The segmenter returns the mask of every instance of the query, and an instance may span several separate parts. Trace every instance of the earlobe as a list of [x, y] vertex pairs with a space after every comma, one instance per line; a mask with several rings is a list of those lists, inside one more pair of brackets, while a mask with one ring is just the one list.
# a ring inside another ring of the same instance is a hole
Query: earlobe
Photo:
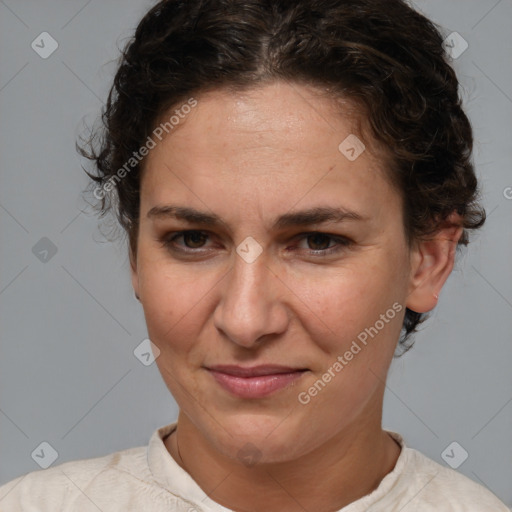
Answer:
[[432, 310], [437, 303], [440, 291], [451, 273], [454, 265], [457, 245], [463, 231], [461, 223], [456, 221], [461, 218], [456, 214], [452, 214], [439, 230], [429, 238], [417, 242], [412, 252], [411, 259], [411, 270], [409, 292], [405, 302], [408, 309], [420, 313], [425, 313]]

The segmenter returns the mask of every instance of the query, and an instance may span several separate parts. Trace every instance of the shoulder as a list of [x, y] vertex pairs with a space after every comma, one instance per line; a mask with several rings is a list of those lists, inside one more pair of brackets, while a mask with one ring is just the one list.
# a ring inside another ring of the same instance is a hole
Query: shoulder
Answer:
[[405, 469], [404, 478], [409, 488], [413, 487], [416, 494], [415, 498], [422, 506], [421, 510], [460, 512], [481, 512], [485, 511], [502, 512], [510, 512], [509, 508], [504, 505], [496, 496], [485, 487], [453, 469], [443, 466], [414, 449], [406, 447], [408, 462]]
[[60, 507], [75, 505], [84, 495], [85, 490], [93, 488], [97, 491], [101, 488], [112, 491], [112, 484], [115, 483], [117, 489], [122, 489], [123, 485], [129, 486], [138, 481], [144, 480], [149, 481], [149, 471], [146, 460], [146, 447], [137, 447], [116, 452], [103, 456], [66, 462], [49, 468], [28, 473], [13, 479], [0, 487], [0, 511], [5, 512], [15, 512], [27, 510], [50, 511], [65, 509]]

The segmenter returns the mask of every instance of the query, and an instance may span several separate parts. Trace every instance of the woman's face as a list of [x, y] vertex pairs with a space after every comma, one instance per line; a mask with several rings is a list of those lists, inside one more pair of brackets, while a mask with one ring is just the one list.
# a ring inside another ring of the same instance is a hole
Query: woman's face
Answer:
[[[237, 96], [220, 91], [197, 97], [197, 105], [180, 110], [180, 122], [148, 155], [141, 185], [140, 229], [132, 282], [142, 301], [150, 339], [161, 350], [156, 364], [183, 413], [201, 434], [224, 454], [234, 458], [242, 447], [254, 445], [267, 462], [295, 459], [341, 433], [379, 423], [385, 377], [400, 333], [410, 285], [410, 254], [405, 242], [401, 202], [398, 192], [386, 180], [382, 161], [357, 145], [351, 120], [335, 111], [331, 102], [305, 87], [277, 82]], [[288, 368], [284, 375], [248, 378], [211, 371], [217, 365], [234, 365], [248, 370], [261, 365], [279, 365]], [[337, 211], [348, 213], [311, 223], [311, 214]], [[195, 216], [173, 216], [174, 208], [187, 208], [201, 213]]]

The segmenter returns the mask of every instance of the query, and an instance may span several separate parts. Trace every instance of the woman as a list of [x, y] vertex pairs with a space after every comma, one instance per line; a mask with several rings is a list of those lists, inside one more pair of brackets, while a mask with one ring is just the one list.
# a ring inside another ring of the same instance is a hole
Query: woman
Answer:
[[97, 167], [94, 192], [102, 214], [113, 210], [128, 235], [133, 288], [143, 307], [154, 355], [163, 379], [181, 409], [177, 422], [156, 430], [147, 447], [133, 448], [103, 457], [67, 463], [11, 481], [1, 510], [79, 510], [338, 511], [351, 512], [371, 510], [504, 511], [509, 510], [483, 487], [405, 446], [400, 435], [381, 428], [382, 406], [387, 372], [397, 347], [410, 348], [409, 336], [436, 304], [439, 293], [452, 270], [457, 246], [468, 242], [468, 231], [482, 226], [485, 216], [477, 201], [477, 183], [471, 162], [472, 132], [458, 97], [456, 76], [445, 59], [441, 36], [431, 23], [400, 0], [295, 1], [230, 0], [164, 0], [147, 13], [125, 51], [104, 113], [105, 129], [97, 144], [81, 150]]

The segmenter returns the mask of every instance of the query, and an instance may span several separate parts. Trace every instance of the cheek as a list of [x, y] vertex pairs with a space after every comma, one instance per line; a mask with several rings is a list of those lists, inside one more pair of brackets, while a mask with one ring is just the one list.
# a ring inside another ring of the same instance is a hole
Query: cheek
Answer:
[[156, 363], [163, 378], [171, 393], [180, 404], [187, 403], [187, 394], [183, 390], [182, 383], [187, 382], [188, 392], [200, 397], [201, 393], [191, 376], [191, 369], [196, 367], [194, 352], [204, 321], [204, 303], [201, 299], [208, 293], [207, 283], [196, 274], [194, 276], [175, 265], [149, 258], [141, 266], [140, 285], [144, 298], [143, 307], [149, 338], [156, 344], [160, 351]]
[[[344, 352], [345, 349], [357, 335], [375, 324], [383, 314], [392, 307], [393, 303], [401, 298], [400, 283], [391, 264], [381, 258], [376, 258], [377, 254], [367, 256], [342, 269], [320, 272], [315, 275], [288, 278], [288, 285], [301, 300], [296, 303], [300, 305], [300, 320], [303, 326], [315, 338], [315, 342], [327, 353], [335, 351]], [[396, 331], [396, 321], [387, 317], [385, 332]]]
[[173, 272], [171, 268], [159, 259], [152, 257], [147, 257], [143, 255], [139, 260], [138, 272], [140, 293], [143, 298], [143, 308], [150, 337], [153, 336], [155, 342], [160, 346], [164, 338], [172, 333], [178, 320], [190, 309], [186, 295], [190, 292], [190, 288], [184, 285], [183, 280], [177, 272]]
[[143, 304], [144, 312], [149, 334], [161, 343], [164, 333], [170, 331], [179, 317], [180, 312], [177, 308], [180, 303], [178, 296], [179, 283], [177, 283], [164, 273], [160, 272], [157, 267], [145, 266], [140, 274], [141, 275], [139, 283], [141, 294], [144, 298]]
[[[300, 403], [308, 403], [311, 421], [321, 430], [329, 426], [333, 428], [344, 422], [348, 423], [355, 418], [374, 400], [375, 404], [370, 409], [377, 409], [379, 405], [380, 395], [395, 349], [402, 323], [402, 314], [400, 304], [382, 301], [382, 307], [377, 306], [370, 310], [358, 304], [347, 303], [345, 309], [338, 319], [336, 332], [341, 334], [336, 337], [331, 335], [330, 339], [315, 338], [316, 344], [322, 347], [325, 356], [321, 358], [322, 363], [308, 381], [298, 390]], [[353, 316], [347, 323], [343, 319], [343, 315]]]
[[211, 295], [215, 293], [216, 284], [221, 280], [223, 274], [205, 266], [201, 268], [197, 265], [172, 264], [168, 258], [150, 253], [147, 258], [141, 257], [139, 268], [139, 289], [144, 298], [143, 305], [146, 322], [150, 339], [159, 346], [163, 356], [169, 353], [189, 352], [193, 350], [194, 344], [208, 319], [213, 314], [213, 310], [209, 303]]

